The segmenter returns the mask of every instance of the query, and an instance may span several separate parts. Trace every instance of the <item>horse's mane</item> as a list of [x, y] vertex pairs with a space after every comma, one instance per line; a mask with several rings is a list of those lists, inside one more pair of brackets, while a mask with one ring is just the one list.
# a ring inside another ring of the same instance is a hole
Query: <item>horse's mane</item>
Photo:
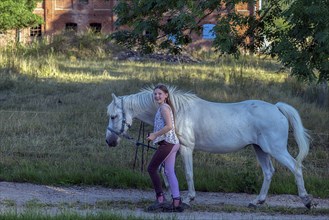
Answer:
[[[201, 99], [195, 95], [195, 94], [189, 91], [185, 91], [178, 89], [174, 86], [167, 86], [168, 90], [169, 90], [170, 98], [174, 107], [176, 112], [183, 111], [189, 107], [193, 100]], [[147, 92], [151, 94], [153, 94], [154, 86], [150, 87], [148, 87], [141, 90], [143, 92]]]
[[[127, 102], [128, 100], [127, 105], [130, 105], [130, 107], [133, 107], [136, 112], [144, 111], [150, 106], [150, 102], [154, 104], [153, 105], [152, 108], [149, 108], [152, 112], [157, 106], [153, 98], [154, 86], [149, 86], [140, 90], [140, 92], [132, 95], [126, 96]], [[191, 106], [192, 101], [194, 101], [200, 98], [195, 95], [195, 94], [188, 91], [183, 91], [176, 88], [178, 87], [172, 86], [167, 86], [167, 87], [169, 91], [171, 101], [174, 106], [176, 114], [177, 113], [181, 113], [183, 112]]]

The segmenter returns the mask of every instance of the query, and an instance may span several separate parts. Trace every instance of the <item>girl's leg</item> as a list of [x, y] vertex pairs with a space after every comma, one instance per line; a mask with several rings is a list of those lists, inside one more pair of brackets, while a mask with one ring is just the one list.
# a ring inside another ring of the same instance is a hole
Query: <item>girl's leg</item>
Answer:
[[183, 212], [184, 210], [180, 196], [179, 187], [178, 181], [176, 176], [174, 166], [175, 168], [175, 163], [176, 155], [180, 145], [178, 144], [174, 146], [172, 150], [168, 156], [165, 160], [165, 171], [170, 187], [173, 199], [172, 201], [172, 205], [164, 208], [164, 211], [173, 212]]
[[171, 151], [174, 145], [173, 144], [169, 144], [165, 142], [161, 142], [157, 150], [153, 156], [150, 162], [148, 167], [148, 171], [152, 181], [157, 197], [162, 195], [163, 194], [162, 183], [160, 177], [158, 173], [158, 169], [162, 162], [164, 161]]
[[177, 178], [175, 172], [175, 163], [177, 151], [178, 151], [180, 146], [181, 145], [178, 144], [174, 145], [171, 151], [167, 157], [164, 162], [165, 164], [165, 173], [167, 177], [172, 195], [173, 198], [178, 198], [180, 197], [179, 186]]

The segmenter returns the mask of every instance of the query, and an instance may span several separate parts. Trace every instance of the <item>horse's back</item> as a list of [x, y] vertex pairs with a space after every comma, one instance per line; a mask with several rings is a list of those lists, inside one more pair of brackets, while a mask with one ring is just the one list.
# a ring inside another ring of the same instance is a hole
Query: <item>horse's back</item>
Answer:
[[193, 118], [211, 118], [214, 120], [235, 122], [238, 123], [242, 121], [248, 120], [252, 120], [252, 123], [264, 121], [275, 121], [279, 118], [284, 119], [284, 116], [275, 105], [264, 101], [258, 100], [247, 100], [242, 102], [230, 103], [219, 103], [203, 101], [204, 102], [196, 103], [190, 110], [191, 116], [199, 116]]
[[194, 140], [196, 150], [202, 150], [223, 153], [235, 151], [240, 149], [250, 144], [257, 144], [259, 141], [260, 135], [271, 137], [277, 132], [287, 133], [288, 129], [287, 119], [281, 113], [276, 106], [270, 103], [258, 100], [250, 100], [234, 103], [219, 103], [209, 102], [202, 100], [200, 100], [192, 105], [188, 112], [185, 113], [180, 121], [179, 129], [187, 136], [185, 139]]

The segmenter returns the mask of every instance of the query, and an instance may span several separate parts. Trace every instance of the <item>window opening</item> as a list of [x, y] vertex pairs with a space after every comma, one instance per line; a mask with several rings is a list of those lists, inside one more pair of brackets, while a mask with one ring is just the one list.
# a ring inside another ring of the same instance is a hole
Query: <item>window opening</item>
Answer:
[[76, 33], [77, 29], [77, 24], [75, 23], [66, 23], [65, 30], [68, 31], [75, 31]]
[[30, 30], [30, 36], [33, 37], [38, 37], [42, 36], [42, 29], [41, 25], [37, 25], [39, 26], [31, 27]]
[[90, 23], [90, 27], [92, 31], [96, 33], [100, 33], [102, 28], [102, 24], [100, 23]]
[[212, 40], [210, 39], [215, 39], [216, 35], [214, 32], [214, 30], [213, 30], [215, 26], [214, 24], [204, 24], [203, 27], [203, 36], [202, 34], [203, 39], [207, 39]]
[[87, 0], [79, 0], [79, 3], [84, 4], [88, 4], [90, 2]]

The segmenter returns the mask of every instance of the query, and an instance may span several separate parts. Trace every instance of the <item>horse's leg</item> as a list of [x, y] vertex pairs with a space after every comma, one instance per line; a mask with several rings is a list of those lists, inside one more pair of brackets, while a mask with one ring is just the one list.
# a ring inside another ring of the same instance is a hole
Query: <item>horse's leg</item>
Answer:
[[302, 167], [297, 165], [297, 163], [295, 159], [291, 156], [287, 150], [285, 150], [280, 152], [280, 154], [272, 155], [275, 159], [285, 166], [294, 174], [298, 190], [298, 194], [305, 206], [310, 209], [313, 205], [315, 205], [312, 201], [312, 196], [308, 194], [306, 190], [304, 185], [304, 181], [302, 171]]
[[193, 175], [193, 150], [183, 145], [181, 145], [180, 149], [180, 153], [182, 157], [184, 165], [185, 170], [185, 174], [188, 186], [188, 193], [187, 198], [185, 198], [183, 199], [184, 203], [189, 204], [190, 202], [190, 201], [194, 200], [196, 194], [194, 186]]
[[260, 193], [255, 200], [253, 200], [250, 204], [249, 202], [249, 207], [255, 207], [260, 204], [262, 204], [265, 202], [266, 198], [270, 185], [272, 177], [275, 171], [275, 170], [271, 161], [270, 155], [266, 153], [257, 145], [253, 145], [257, 158], [258, 161], [262, 169], [264, 178], [263, 181], [262, 187]]

